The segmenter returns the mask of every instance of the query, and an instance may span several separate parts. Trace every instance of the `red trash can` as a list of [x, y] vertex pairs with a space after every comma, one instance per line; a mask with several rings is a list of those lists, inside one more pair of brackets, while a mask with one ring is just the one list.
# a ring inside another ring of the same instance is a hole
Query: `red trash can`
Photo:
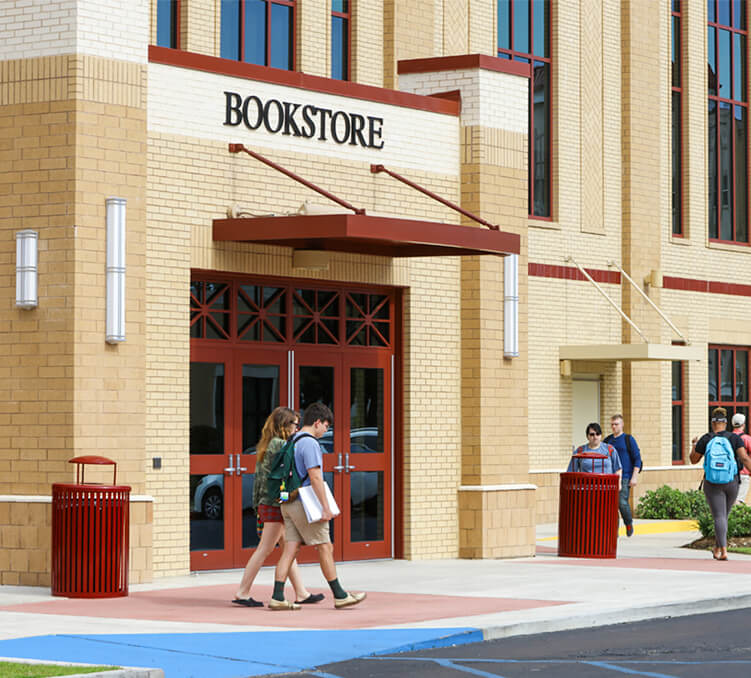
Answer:
[[[578, 472], [564, 472], [560, 477], [558, 540], [558, 555], [568, 557], [607, 558], [616, 558], [617, 545], [619, 478], [617, 474]], [[574, 459], [588, 458], [601, 461], [602, 469], [607, 456], [599, 453], [573, 454]]]
[[[78, 598], [119, 597], [128, 595], [129, 521], [129, 500], [130, 486], [116, 486], [116, 463], [104, 457], [90, 455], [73, 458], [69, 463], [77, 463], [76, 484], [52, 484], [52, 522], [51, 581], [52, 595]], [[113, 485], [86, 483], [84, 479], [84, 468], [88, 464], [113, 466]]]

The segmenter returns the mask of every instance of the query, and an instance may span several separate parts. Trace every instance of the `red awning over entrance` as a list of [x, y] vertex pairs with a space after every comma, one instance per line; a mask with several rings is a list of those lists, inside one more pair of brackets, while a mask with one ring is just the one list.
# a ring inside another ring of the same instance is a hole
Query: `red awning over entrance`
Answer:
[[282, 246], [297, 249], [331, 251], [394, 257], [452, 256], [493, 254], [498, 255], [519, 254], [521, 236], [508, 232], [433, 222], [353, 214], [327, 214], [218, 219], [213, 221], [213, 241], [229, 241]]

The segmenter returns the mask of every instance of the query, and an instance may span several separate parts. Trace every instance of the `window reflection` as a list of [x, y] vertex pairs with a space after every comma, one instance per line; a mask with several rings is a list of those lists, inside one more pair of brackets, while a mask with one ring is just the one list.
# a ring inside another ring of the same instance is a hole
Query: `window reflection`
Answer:
[[177, 48], [177, 27], [178, 23], [177, 10], [177, 0], [157, 0], [157, 45], [170, 48]]
[[220, 550], [224, 548], [224, 476], [220, 474], [210, 474], [206, 475], [190, 475], [190, 550]]
[[190, 368], [190, 454], [224, 454], [224, 364], [192, 362]]
[[382, 369], [374, 368], [352, 368], [350, 372], [350, 453], [380, 453], [384, 451], [384, 377]]
[[375, 541], [383, 541], [384, 525], [384, 506], [383, 471], [368, 471], [366, 472], [351, 472], [350, 477], [350, 537], [352, 542]]

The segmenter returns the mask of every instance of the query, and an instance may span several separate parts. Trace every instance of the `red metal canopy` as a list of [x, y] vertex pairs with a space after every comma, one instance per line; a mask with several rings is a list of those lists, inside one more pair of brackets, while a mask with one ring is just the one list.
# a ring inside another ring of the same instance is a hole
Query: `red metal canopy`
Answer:
[[213, 221], [213, 241], [230, 241], [282, 246], [297, 249], [332, 251], [395, 257], [451, 256], [492, 254], [497, 255], [519, 254], [521, 236], [513, 233], [434, 222], [372, 216], [361, 214], [330, 214], [326, 215], [305, 215], [218, 219]]

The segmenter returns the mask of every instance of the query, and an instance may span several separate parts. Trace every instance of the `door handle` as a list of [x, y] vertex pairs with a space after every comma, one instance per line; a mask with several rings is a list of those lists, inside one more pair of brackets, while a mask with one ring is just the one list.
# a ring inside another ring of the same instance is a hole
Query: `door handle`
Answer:
[[236, 457], [237, 471], [237, 475], [242, 475], [243, 472], [247, 471], [247, 467], [240, 466], [241, 462], [241, 454], [237, 452]]
[[352, 470], [356, 468], [356, 466], [354, 465], [350, 465], [349, 462], [349, 458], [350, 454], [348, 451], [345, 456], [345, 472], [348, 473]]
[[234, 473], [236, 469], [235, 468], [232, 464], [233, 462], [233, 456], [231, 452], [229, 455], [229, 467], [225, 467], [223, 471], [230, 474], [230, 475]]
[[332, 470], [340, 472], [345, 468], [342, 464], [342, 452], [338, 453], [338, 465], [334, 466]]

